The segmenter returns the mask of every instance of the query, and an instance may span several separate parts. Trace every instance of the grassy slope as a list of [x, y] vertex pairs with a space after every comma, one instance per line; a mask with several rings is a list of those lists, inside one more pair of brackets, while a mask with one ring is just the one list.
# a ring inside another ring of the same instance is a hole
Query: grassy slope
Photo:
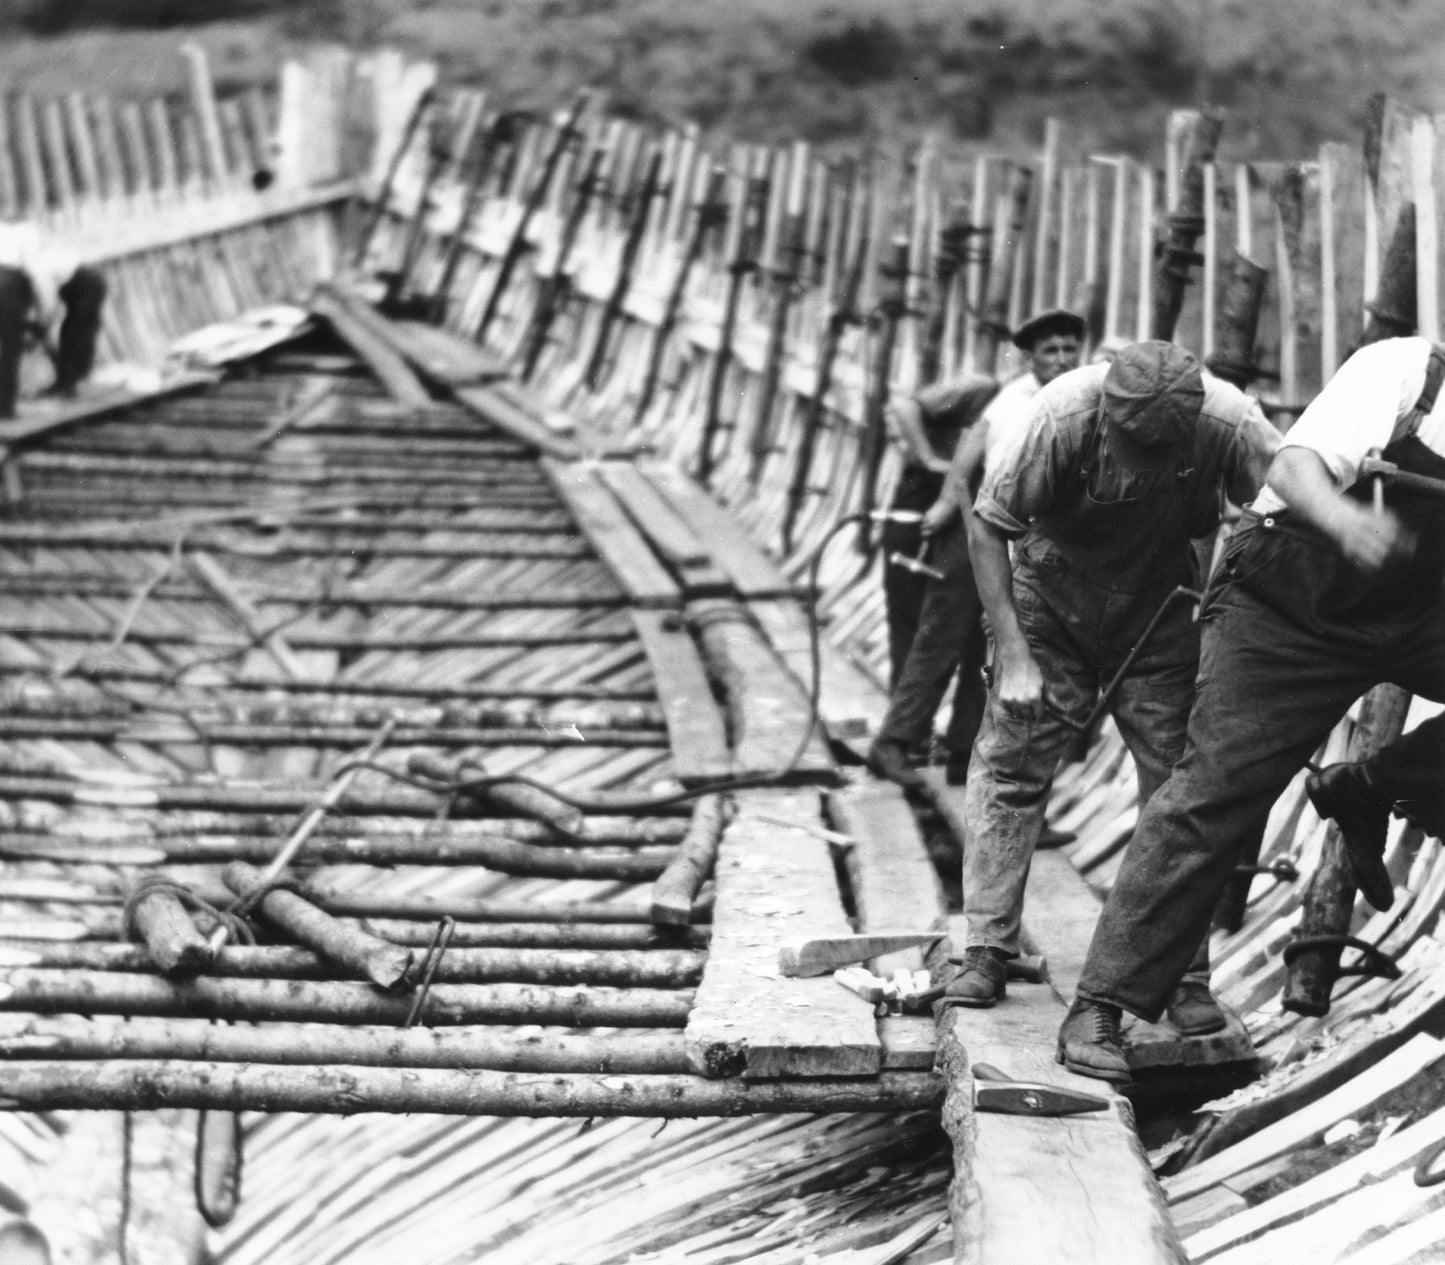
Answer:
[[295, 0], [272, 18], [155, 32], [86, 30], [55, 40], [8, 39], [0, 43], [0, 70], [10, 88], [81, 88], [120, 95], [180, 86], [175, 47], [186, 37], [205, 43], [221, 84], [266, 76], [297, 37], [386, 39], [442, 61], [449, 76], [487, 87], [497, 101], [553, 105], [584, 84], [605, 87], [614, 109], [675, 123], [691, 118], [725, 133], [760, 139], [802, 134], [819, 141], [883, 140], [933, 130], [996, 147], [1033, 142], [1046, 115], [1065, 117], [1079, 147], [1149, 152], [1156, 146], [1166, 110], [1208, 96], [1230, 110], [1226, 157], [1304, 157], [1320, 140], [1356, 136], [1366, 95], [1385, 89], [1424, 109], [1445, 110], [1445, 5], [1436, 0], [909, 0], [334, 0]]

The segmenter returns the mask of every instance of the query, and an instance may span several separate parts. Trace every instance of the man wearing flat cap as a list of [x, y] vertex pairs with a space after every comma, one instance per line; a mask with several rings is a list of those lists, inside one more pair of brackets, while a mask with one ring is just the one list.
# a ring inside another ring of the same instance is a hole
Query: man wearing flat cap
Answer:
[[[1041, 390], [1026, 420], [989, 460], [968, 526], [976, 577], [996, 646], [987, 710], [972, 757], [966, 789], [963, 894], [968, 940], [963, 971], [949, 988], [950, 1001], [989, 1007], [1004, 996], [1005, 962], [1018, 954], [1024, 886], [1060, 754], [1175, 587], [1198, 585], [1192, 542], [1216, 529], [1225, 497], [1240, 504], [1254, 497], [1279, 440], [1254, 401], [1230, 385], [1203, 377], [1196, 358], [1171, 343], [1155, 341], [1123, 347], [1111, 363], [1086, 366], [1063, 375]], [[1138, 652], [1112, 701], [1112, 715], [1136, 762], [1141, 805], [1149, 799], [1182, 751], [1199, 657], [1199, 635], [1188, 603], [1173, 602]], [[1178, 1007], [1187, 1029], [1205, 1031], [1224, 1022], [1207, 989], [1207, 967]]]

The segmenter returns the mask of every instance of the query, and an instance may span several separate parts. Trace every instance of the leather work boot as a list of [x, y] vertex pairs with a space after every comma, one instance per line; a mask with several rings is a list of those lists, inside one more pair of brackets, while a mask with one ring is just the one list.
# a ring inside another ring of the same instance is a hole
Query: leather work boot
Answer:
[[1201, 1036], [1223, 1030], [1227, 1023], [1226, 1016], [1211, 992], [1207, 983], [1200, 980], [1185, 979], [1176, 989], [1167, 1003], [1167, 1015], [1170, 1022], [1182, 1036]]
[[1117, 1007], [1080, 998], [1075, 1000], [1059, 1032], [1056, 1059], [1070, 1070], [1082, 1075], [1117, 1083], [1127, 1082], [1132, 1078], [1123, 1052], [1120, 1030], [1121, 1010]]
[[1339, 827], [1345, 850], [1359, 890], [1373, 907], [1381, 911], [1389, 909], [1394, 901], [1394, 887], [1383, 861], [1391, 805], [1365, 783], [1356, 764], [1343, 763], [1332, 765], [1307, 777], [1305, 788], [1310, 802], [1321, 817], [1333, 819]]
[[916, 789], [922, 787], [923, 781], [920, 775], [911, 765], [907, 751], [901, 744], [889, 741], [875, 741], [870, 748], [865, 759], [866, 767], [877, 776], [891, 781], [905, 788]]
[[946, 987], [944, 1001], [974, 1008], [989, 1008], [1004, 998], [1007, 971], [1005, 955], [1000, 951], [987, 946], [974, 946], [966, 949], [961, 973]]

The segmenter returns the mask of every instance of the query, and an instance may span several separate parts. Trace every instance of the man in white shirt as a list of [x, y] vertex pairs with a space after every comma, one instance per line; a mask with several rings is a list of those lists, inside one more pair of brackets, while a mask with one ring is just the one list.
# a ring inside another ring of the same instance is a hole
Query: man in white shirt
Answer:
[[[1205, 380], [1194, 357], [1169, 342], [1144, 342], [1122, 349], [1112, 364], [1089, 365], [1061, 376], [1040, 391], [1018, 433], [1005, 435], [996, 459], [990, 459], [968, 525], [975, 574], [995, 644], [992, 687], [968, 775], [965, 803], [963, 898], [968, 937], [962, 973], [948, 988], [951, 1002], [989, 1007], [1003, 996], [1007, 959], [1018, 954], [1024, 887], [1059, 757], [1112, 678], [1130, 662], [1110, 709], [1136, 763], [1141, 803], [1147, 802], [1183, 749], [1198, 660], [1199, 632], [1186, 603], [1164, 603], [1177, 587], [1198, 584], [1192, 542], [1217, 528], [1224, 497], [1240, 504], [1255, 495], [1279, 438], [1253, 401], [1218, 379]], [[1201, 1031], [1223, 1024], [1205, 981], [1196, 1005]], [[1147, 643], [1142, 635], [1163, 610]]]
[[[69, 397], [93, 367], [106, 289], [105, 279], [97, 270], [80, 264], [78, 258], [58, 243], [42, 238], [34, 224], [26, 222], [0, 222], [0, 418], [14, 417], [19, 385], [19, 369], [27, 334], [38, 333], [54, 361], [55, 378], [51, 393]], [[53, 347], [49, 335], [63, 306], [64, 312]]]
[[[1059, 1059], [1078, 1072], [1111, 1080], [1128, 1077], [1117, 1033], [1121, 1010], [1156, 1020], [1185, 968], [1244, 844], [1260, 831], [1274, 801], [1359, 696], [1384, 681], [1433, 700], [1445, 701], [1445, 503], [1362, 475], [1364, 462], [1375, 450], [1406, 473], [1445, 479], [1445, 352], [1422, 338], [1399, 338], [1368, 345], [1351, 356], [1287, 434], [1263, 488], [1229, 541], [1214, 574], [1202, 613], [1203, 638], [1197, 698], [1189, 723], [1185, 751], [1165, 784], [1144, 808], [1094, 936], [1072, 1009], [1059, 1035]], [[1374, 850], [1384, 846], [1381, 829], [1366, 840], [1346, 832], [1348, 854], [1369, 900], [1387, 901], [1389, 881]], [[1438, 748], [1438, 725], [1410, 743]]]
[[926, 388], [894, 410], [907, 448], [910, 419], [946, 419], [958, 414], [961, 400], [972, 402], [962, 432], [950, 435], [951, 461], [919, 528], [920, 537], [931, 542], [931, 560], [944, 577], [927, 581], [918, 622], [905, 656], [895, 668], [889, 710], [868, 755], [872, 771], [908, 787], [920, 781], [909, 763], [909, 750], [927, 738], [950, 680], [957, 674], [951, 718], [945, 740], [948, 751], [945, 775], [949, 784], [963, 784], [984, 708], [983, 670], [987, 648], [962, 516], [976, 491], [985, 449], [997, 451], [1000, 440], [1016, 428], [1041, 386], [1077, 366], [1086, 323], [1076, 313], [1053, 309], [1032, 317], [1013, 335], [1014, 344], [1028, 356], [1030, 369], [998, 390], [989, 378], [971, 376]]

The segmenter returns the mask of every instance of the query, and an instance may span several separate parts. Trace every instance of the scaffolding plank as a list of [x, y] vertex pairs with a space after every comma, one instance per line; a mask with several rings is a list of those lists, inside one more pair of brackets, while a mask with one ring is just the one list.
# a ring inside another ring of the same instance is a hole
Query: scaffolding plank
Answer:
[[875, 1076], [882, 1068], [882, 1051], [871, 1006], [827, 977], [784, 979], [777, 973], [778, 944], [785, 939], [846, 934], [851, 931], [841, 904], [828, 845], [814, 833], [821, 823], [817, 793], [764, 790], [739, 793], [737, 815], [724, 831], [716, 868], [716, 897], [710, 953], [683, 1038], [690, 1064], [705, 1076], [767, 1078]]
[[728, 745], [724, 716], [713, 695], [709, 679], [692, 637], [669, 615], [659, 611], [632, 610], [632, 619], [650, 666], [669, 737], [674, 775], [687, 786], [727, 777], [732, 771], [732, 758]]
[[564, 463], [546, 459], [542, 463], [556, 492], [563, 499], [592, 546], [612, 571], [631, 599], [641, 606], [666, 607], [679, 605], [681, 597], [680, 590], [639, 532], [598, 477], [595, 468], [587, 463]]

